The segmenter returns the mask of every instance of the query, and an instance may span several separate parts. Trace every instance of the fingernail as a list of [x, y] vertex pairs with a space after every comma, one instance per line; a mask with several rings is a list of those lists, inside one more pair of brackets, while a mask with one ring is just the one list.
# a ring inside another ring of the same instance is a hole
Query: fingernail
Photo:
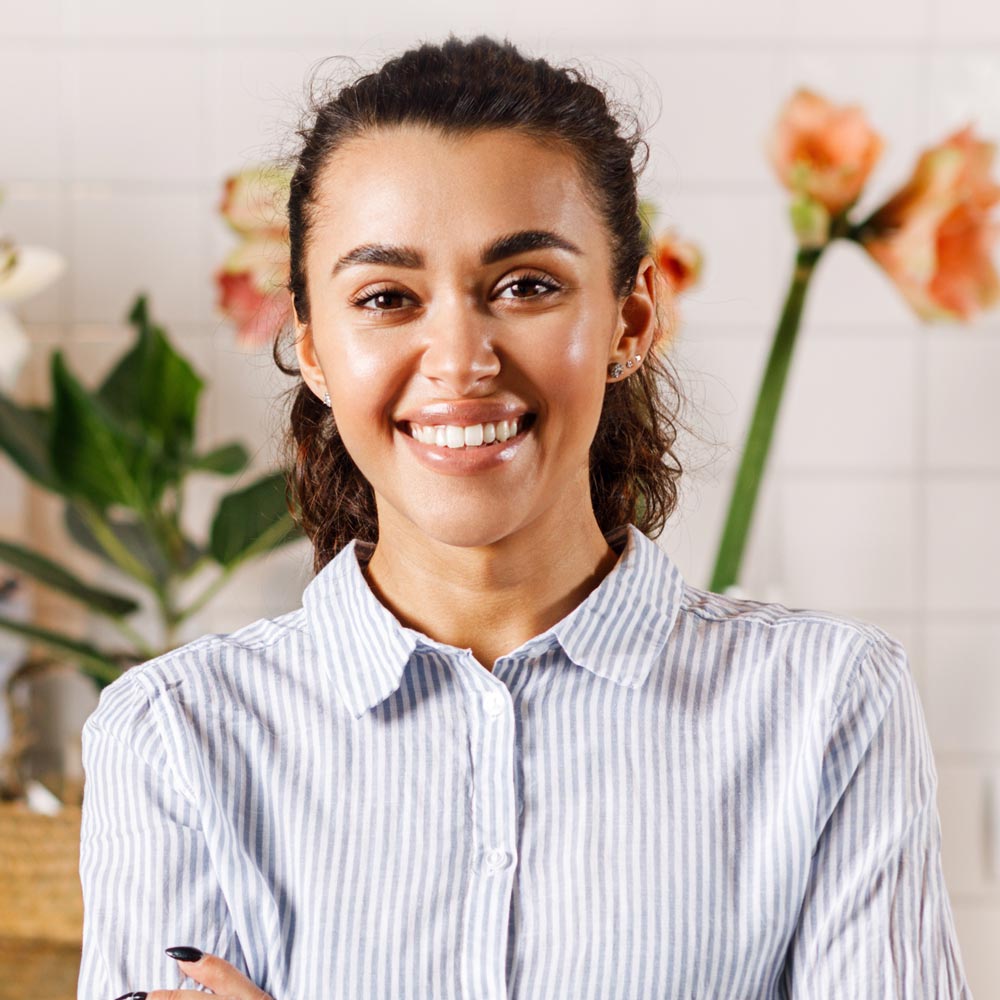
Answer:
[[188, 946], [178, 946], [166, 949], [166, 954], [174, 959], [187, 962], [199, 962], [203, 957], [203, 952], [196, 948]]
[[114, 999], [117, 1000], [146, 1000], [147, 994], [146, 992], [130, 992]]

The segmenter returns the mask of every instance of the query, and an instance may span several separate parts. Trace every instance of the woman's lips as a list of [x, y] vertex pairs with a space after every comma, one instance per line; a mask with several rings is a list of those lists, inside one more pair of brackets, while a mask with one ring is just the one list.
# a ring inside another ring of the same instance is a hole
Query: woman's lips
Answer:
[[413, 437], [408, 428], [404, 429], [397, 428], [398, 432], [419, 461], [428, 468], [446, 474], [465, 474], [484, 471], [501, 466], [513, 460], [526, 440], [535, 423], [535, 414], [524, 414], [518, 421], [517, 433], [505, 441], [458, 447], [451, 447], [420, 441]]
[[456, 423], [442, 421], [433, 423], [404, 422], [399, 426], [419, 442], [455, 449], [466, 447], [477, 447], [505, 441], [516, 436], [519, 429], [527, 429], [534, 420], [534, 414], [523, 412], [516, 418], [482, 422]]

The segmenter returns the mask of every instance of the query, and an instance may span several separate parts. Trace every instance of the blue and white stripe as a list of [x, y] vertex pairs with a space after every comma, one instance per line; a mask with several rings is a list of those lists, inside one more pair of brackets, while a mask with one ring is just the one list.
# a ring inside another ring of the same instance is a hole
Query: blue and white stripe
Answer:
[[185, 943], [225, 957], [277, 1000], [611, 1000], [615, 998], [969, 998], [941, 866], [935, 768], [916, 688], [901, 644], [872, 623], [718, 595], [687, 585], [665, 551], [631, 525], [608, 537], [623, 552], [611, 574], [565, 619], [485, 669], [470, 654], [402, 626], [370, 591], [359, 564], [372, 550], [353, 541], [309, 583], [299, 610], [223, 635], [209, 635], [133, 669], [105, 690], [84, 731], [86, 783], [81, 853], [85, 916], [79, 1000], [108, 1000], [125, 992], [182, 985], [164, 948]]

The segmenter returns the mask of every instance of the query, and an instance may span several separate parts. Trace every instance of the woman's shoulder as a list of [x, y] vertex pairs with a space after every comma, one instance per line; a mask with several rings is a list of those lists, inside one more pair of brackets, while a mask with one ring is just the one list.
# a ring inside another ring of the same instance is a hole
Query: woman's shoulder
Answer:
[[240, 702], [245, 696], [248, 688], [259, 686], [262, 676], [268, 675], [276, 683], [280, 683], [282, 673], [303, 662], [303, 657], [294, 655], [309, 638], [302, 606], [276, 617], [263, 617], [229, 632], [206, 633], [127, 669], [120, 677], [102, 689], [98, 706], [88, 721], [92, 727], [112, 718], [123, 725], [129, 716], [134, 720], [147, 713], [154, 704], [165, 698], [208, 706], [215, 702]]
[[754, 650], [754, 656], [773, 660], [784, 671], [789, 664], [794, 675], [809, 674], [839, 702], [853, 689], [861, 687], [890, 691], [912, 680], [909, 656], [901, 639], [889, 629], [866, 618], [805, 606], [791, 606], [776, 600], [754, 599], [737, 590], [719, 594], [685, 583], [681, 611], [689, 627], [707, 641], [717, 641], [723, 633], [743, 649]]

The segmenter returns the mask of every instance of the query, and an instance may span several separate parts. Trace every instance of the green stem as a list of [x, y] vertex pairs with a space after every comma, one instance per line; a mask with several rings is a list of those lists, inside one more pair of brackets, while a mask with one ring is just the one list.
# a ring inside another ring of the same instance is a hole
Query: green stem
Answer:
[[127, 574], [155, 590], [157, 586], [156, 581], [143, 564], [133, 556], [129, 550], [107, 525], [101, 514], [86, 506], [80, 506], [81, 513], [93, 535], [112, 561]]
[[289, 521], [282, 519], [272, 525], [234, 561], [223, 567], [220, 573], [205, 590], [187, 607], [178, 611], [177, 616], [179, 621], [185, 620], [198, 611], [219, 592], [237, 568], [249, 560], [274, 548], [281, 538], [287, 534], [289, 529]]
[[185, 620], [202, 609], [223, 587], [230, 578], [235, 567], [235, 565], [224, 568], [206, 589], [185, 608], [178, 612], [179, 620]]
[[148, 659], [157, 655], [157, 650], [146, 641], [139, 632], [131, 627], [127, 622], [122, 619], [107, 616], [106, 620], [110, 621], [115, 628], [123, 635], [131, 640], [134, 644], [134, 649]]
[[728, 511], [709, 587], [711, 591], [721, 593], [738, 580], [744, 551], [792, 356], [810, 278], [824, 248], [799, 248], [792, 278], [761, 382], [742, 457], [731, 494]]

